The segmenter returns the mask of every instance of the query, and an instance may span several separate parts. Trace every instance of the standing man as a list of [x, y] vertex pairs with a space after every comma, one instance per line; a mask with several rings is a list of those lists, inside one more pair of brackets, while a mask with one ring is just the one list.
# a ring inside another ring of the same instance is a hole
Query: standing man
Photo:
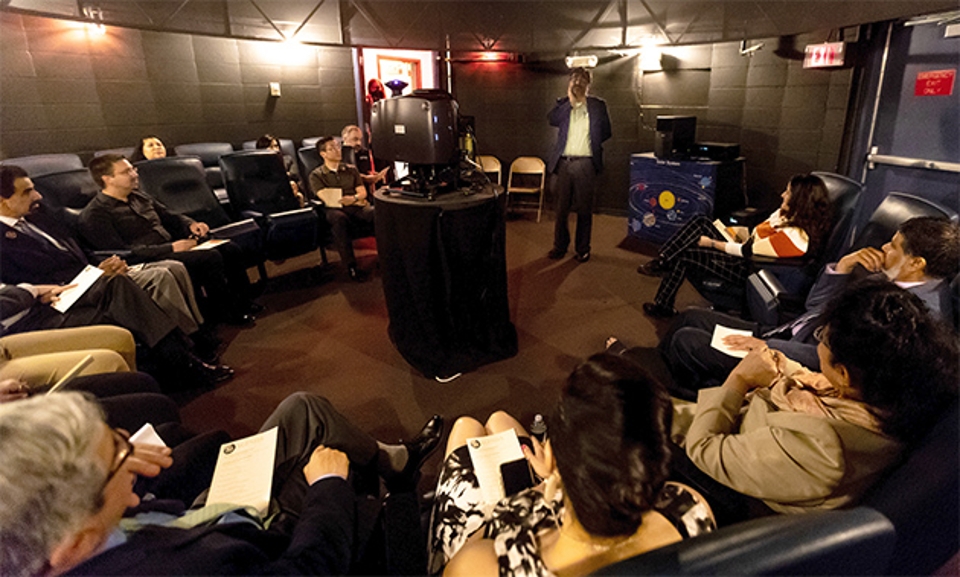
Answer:
[[350, 278], [358, 283], [366, 279], [367, 273], [357, 268], [357, 263], [352, 243], [354, 238], [360, 237], [363, 229], [372, 229], [375, 218], [374, 208], [367, 202], [367, 190], [356, 167], [342, 163], [341, 145], [332, 136], [319, 139], [316, 146], [323, 163], [309, 175], [309, 185], [314, 195], [322, 200], [325, 206], [325, 216], [331, 227], [331, 231], [342, 263], [346, 265]]
[[91, 246], [100, 250], [129, 249], [133, 258], [142, 261], [168, 259], [183, 262], [196, 286], [203, 287], [212, 316], [219, 321], [241, 326], [253, 324], [253, 315], [260, 307], [250, 302], [250, 285], [243, 262], [242, 249], [231, 242], [221, 244], [210, 250], [192, 250], [209, 232], [209, 226], [184, 216], [169, 212], [164, 205], [137, 190], [139, 181], [136, 169], [122, 155], [108, 154], [93, 159], [89, 167], [92, 177], [102, 189], [82, 211], [79, 223], [81, 236]]
[[554, 245], [547, 257], [556, 260], [562, 258], [566, 253], [570, 240], [568, 225], [568, 216], [571, 211], [576, 213], [577, 219], [575, 244], [576, 260], [581, 263], [589, 261], [591, 235], [593, 200], [597, 174], [602, 170], [602, 143], [612, 136], [611, 127], [606, 105], [602, 99], [587, 95], [591, 79], [590, 72], [581, 67], [573, 70], [570, 75], [567, 97], [560, 98], [548, 116], [550, 124], [559, 128], [557, 141], [548, 163], [548, 172], [556, 175], [554, 181], [557, 201]]

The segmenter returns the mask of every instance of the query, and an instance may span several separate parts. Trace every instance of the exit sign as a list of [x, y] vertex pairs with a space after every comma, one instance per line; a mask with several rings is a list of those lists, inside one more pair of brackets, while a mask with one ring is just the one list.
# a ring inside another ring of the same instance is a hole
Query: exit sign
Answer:
[[803, 63], [803, 68], [813, 68], [836, 67], [843, 66], [844, 62], [845, 42], [834, 42], [832, 43], [813, 44], [805, 46], [805, 55]]

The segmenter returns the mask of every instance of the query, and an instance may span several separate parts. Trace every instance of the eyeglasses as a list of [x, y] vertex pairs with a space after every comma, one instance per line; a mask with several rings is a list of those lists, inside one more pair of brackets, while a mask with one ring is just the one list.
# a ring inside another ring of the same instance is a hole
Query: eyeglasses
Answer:
[[134, 447], [129, 439], [129, 434], [123, 431], [111, 427], [111, 432], [113, 436], [115, 450], [113, 460], [103, 485], [104, 489], [120, 470], [126, 461], [134, 452]]
[[815, 329], [813, 335], [815, 339], [818, 343], [822, 343], [826, 345], [826, 325], [821, 325]]

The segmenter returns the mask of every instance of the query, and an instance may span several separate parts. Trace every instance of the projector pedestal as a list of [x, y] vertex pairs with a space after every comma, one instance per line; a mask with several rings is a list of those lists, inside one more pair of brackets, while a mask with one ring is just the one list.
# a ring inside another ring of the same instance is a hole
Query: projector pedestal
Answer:
[[406, 361], [425, 376], [445, 378], [515, 355], [517, 351], [516, 330], [509, 317], [505, 248], [505, 227], [502, 188], [489, 186], [479, 193], [467, 195], [460, 191], [442, 195], [431, 201], [390, 193], [386, 187], [375, 192], [377, 216], [377, 244], [389, 321], [388, 335]]

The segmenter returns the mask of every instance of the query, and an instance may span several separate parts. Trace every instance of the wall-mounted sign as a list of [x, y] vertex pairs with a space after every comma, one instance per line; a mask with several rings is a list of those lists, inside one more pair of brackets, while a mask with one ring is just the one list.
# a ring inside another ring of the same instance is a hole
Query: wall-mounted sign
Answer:
[[917, 74], [915, 86], [915, 96], [947, 96], [952, 95], [957, 70], [951, 69], [946, 70], [926, 71]]
[[845, 46], [845, 42], [835, 42], [831, 43], [811, 44], [805, 47], [805, 55], [803, 63], [803, 68], [812, 68], [835, 67], [843, 66], [844, 62]]

